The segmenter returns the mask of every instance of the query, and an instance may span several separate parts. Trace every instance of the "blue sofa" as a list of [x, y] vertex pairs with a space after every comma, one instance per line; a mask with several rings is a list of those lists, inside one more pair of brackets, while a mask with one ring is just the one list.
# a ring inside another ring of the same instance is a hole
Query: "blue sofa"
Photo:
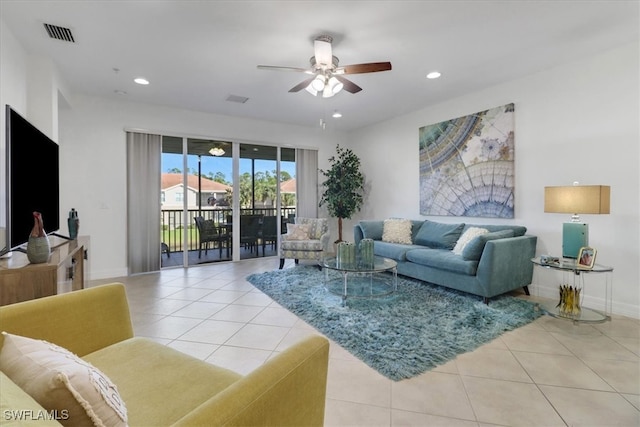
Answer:
[[[354, 241], [357, 246], [363, 238], [374, 239], [374, 254], [395, 260], [399, 274], [483, 297], [485, 304], [492, 297], [521, 288], [529, 295], [528, 286], [532, 281], [533, 267], [531, 260], [535, 255], [537, 236], [525, 235], [526, 227], [515, 225], [505, 225], [447, 224], [426, 220], [411, 220], [411, 242], [395, 243], [383, 240], [385, 220], [363, 220], [354, 226]], [[461, 253], [456, 244], [460, 239], [468, 242]], [[484, 234], [469, 239], [479, 227]], [[476, 228], [465, 235], [470, 228]], [[452, 252], [455, 246], [458, 253]]]

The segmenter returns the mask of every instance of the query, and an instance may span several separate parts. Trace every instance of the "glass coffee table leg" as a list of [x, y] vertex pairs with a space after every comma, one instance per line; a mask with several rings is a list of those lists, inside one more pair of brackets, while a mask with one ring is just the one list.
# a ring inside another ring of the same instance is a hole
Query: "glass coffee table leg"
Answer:
[[343, 289], [342, 304], [345, 306], [348, 293], [348, 282], [347, 278], [348, 276], [348, 272], [344, 271], [343, 274]]

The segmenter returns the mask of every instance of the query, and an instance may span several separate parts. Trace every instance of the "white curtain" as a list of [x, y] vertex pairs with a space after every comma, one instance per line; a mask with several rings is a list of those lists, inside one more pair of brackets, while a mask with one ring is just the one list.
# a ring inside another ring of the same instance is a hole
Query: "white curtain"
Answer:
[[160, 217], [161, 165], [161, 136], [131, 132], [127, 132], [127, 234], [128, 238], [127, 251], [129, 274], [134, 274], [160, 270], [161, 266]]
[[296, 198], [297, 202], [296, 211], [296, 216], [302, 217], [317, 218], [318, 214], [318, 150], [296, 149]]

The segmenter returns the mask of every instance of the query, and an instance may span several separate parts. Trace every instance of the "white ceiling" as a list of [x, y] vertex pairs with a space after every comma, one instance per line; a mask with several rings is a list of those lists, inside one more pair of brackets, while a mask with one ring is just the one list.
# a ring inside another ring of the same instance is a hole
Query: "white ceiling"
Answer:
[[[71, 90], [92, 95], [307, 126], [317, 126], [323, 118], [332, 129], [347, 131], [359, 128], [608, 49], [639, 39], [640, 2], [611, 0], [593, 1], [460, 1], [178, 1], [0, 0], [0, 16], [27, 52], [52, 58]], [[307, 68], [313, 52], [313, 39], [322, 33], [334, 36], [333, 51], [343, 65], [390, 60], [392, 71], [347, 76], [364, 89], [356, 95], [343, 91], [331, 99], [315, 98], [305, 91], [290, 94], [288, 90], [309, 76], [302, 73], [256, 69], [257, 64]], [[75, 44], [49, 38], [42, 23], [70, 28], [76, 40]], [[147, 86], [134, 85], [133, 78], [142, 75], [152, 82]], [[434, 69], [443, 73], [439, 80], [426, 80], [425, 75]], [[243, 104], [225, 101], [231, 95], [250, 98]], [[343, 119], [331, 119], [334, 109], [343, 113]]]

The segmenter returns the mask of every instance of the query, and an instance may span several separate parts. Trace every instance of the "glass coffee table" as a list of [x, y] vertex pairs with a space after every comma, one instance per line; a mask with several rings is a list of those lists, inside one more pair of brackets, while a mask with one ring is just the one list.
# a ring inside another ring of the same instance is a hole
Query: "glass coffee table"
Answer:
[[345, 264], [338, 262], [336, 258], [328, 258], [321, 261], [320, 264], [325, 271], [325, 287], [329, 292], [341, 296], [344, 304], [347, 298], [369, 298], [380, 297], [391, 294], [397, 290], [397, 265], [396, 261], [386, 258], [375, 256], [373, 263], [366, 264], [359, 262]]

